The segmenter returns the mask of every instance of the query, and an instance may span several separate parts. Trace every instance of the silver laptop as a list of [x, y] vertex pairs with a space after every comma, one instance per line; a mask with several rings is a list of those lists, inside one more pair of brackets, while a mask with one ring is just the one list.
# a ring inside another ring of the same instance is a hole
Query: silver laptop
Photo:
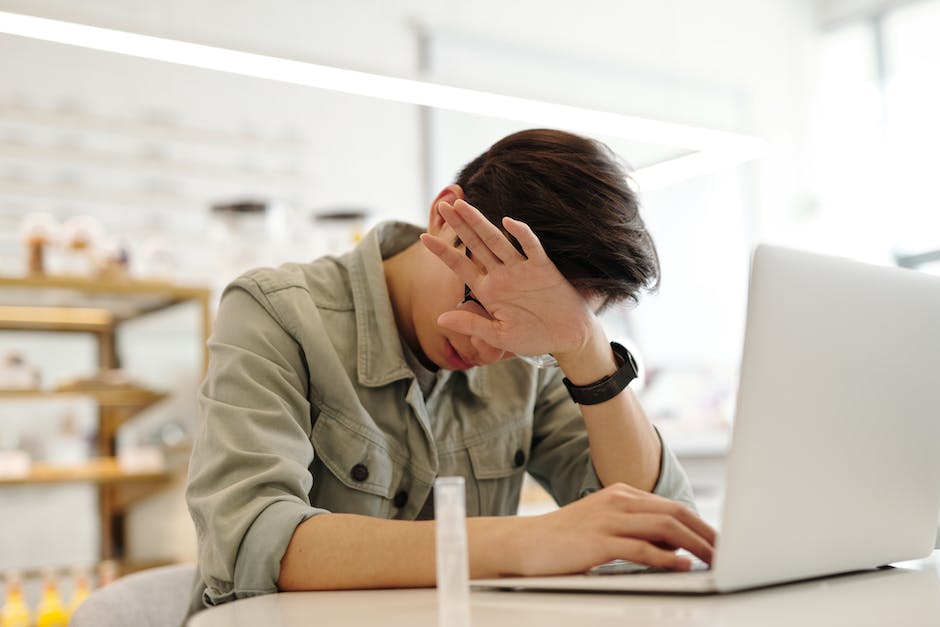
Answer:
[[882, 267], [761, 244], [753, 255], [744, 347], [720, 533], [711, 570], [700, 571], [489, 579], [472, 581], [473, 586], [523, 589], [658, 592], [725, 592], [865, 569], [928, 555], [934, 547], [940, 507], [940, 278], [902, 269]]

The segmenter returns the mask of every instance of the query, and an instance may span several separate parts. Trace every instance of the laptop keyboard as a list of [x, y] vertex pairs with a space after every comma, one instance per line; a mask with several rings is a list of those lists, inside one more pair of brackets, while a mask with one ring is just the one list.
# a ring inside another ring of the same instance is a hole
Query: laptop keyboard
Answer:
[[[589, 570], [586, 574], [591, 575], [613, 575], [636, 574], [661, 573], [680, 573], [686, 571], [677, 571], [665, 568], [653, 567], [624, 560], [615, 560], [599, 565]], [[689, 572], [696, 571], [703, 571], [709, 569], [709, 565], [698, 557], [690, 554], [682, 554], [691, 560], [691, 567]]]

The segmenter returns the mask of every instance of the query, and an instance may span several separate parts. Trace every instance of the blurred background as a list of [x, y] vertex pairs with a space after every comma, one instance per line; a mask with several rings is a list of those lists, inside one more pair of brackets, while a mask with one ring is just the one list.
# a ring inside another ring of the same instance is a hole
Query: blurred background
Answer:
[[[590, 134], [610, 144], [635, 174], [645, 218], [659, 248], [663, 272], [662, 288], [635, 308], [608, 312], [609, 333], [636, 348], [646, 373], [638, 388], [648, 412], [687, 466], [705, 517], [720, 518], [722, 459], [728, 445], [743, 326], [749, 251], [759, 240], [940, 273], [940, 202], [935, 191], [936, 146], [940, 144], [940, 0], [585, 0], [475, 0], [228, 1], [0, 0], [0, 141], [0, 569], [13, 569], [28, 582], [55, 579], [74, 589], [73, 567], [97, 580], [146, 566], [195, 559], [195, 539], [182, 497], [188, 447], [198, 426], [194, 397], [205, 363], [203, 348], [220, 288], [245, 268], [311, 259], [348, 250], [371, 225], [390, 218], [425, 223], [430, 201], [464, 164], [506, 133], [539, 125], [581, 130], [587, 110], [630, 116], [631, 125], [601, 124]], [[33, 16], [524, 99], [506, 119], [476, 106], [470, 92], [435, 108], [410, 100], [403, 83], [390, 83], [373, 97], [345, 92], [338, 82], [324, 88], [107, 52], [10, 33], [10, 14]], [[524, 498], [523, 512], [551, 507], [533, 488]], [[533, 102], [566, 105], [542, 114]]]

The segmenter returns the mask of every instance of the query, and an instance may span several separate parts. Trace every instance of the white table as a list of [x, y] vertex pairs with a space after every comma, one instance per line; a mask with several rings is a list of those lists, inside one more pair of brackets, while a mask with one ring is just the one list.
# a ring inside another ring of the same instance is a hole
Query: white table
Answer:
[[[883, 627], [892, 625], [911, 627], [940, 625], [940, 552], [935, 552], [930, 559], [902, 564], [897, 568], [824, 579], [726, 595], [700, 596], [546, 593], [482, 591], [471, 592], [471, 624], [475, 627], [623, 627], [629, 625], [683, 627], [729, 627], [822, 626]], [[341, 626], [362, 627], [438, 627], [435, 589], [281, 593], [241, 600], [200, 612], [189, 623], [189, 627], [258, 627]]]

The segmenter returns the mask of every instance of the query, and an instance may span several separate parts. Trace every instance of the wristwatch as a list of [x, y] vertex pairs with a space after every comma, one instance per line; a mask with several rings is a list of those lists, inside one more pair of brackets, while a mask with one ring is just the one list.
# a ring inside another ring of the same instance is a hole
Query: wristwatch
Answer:
[[583, 386], [577, 386], [571, 383], [567, 378], [562, 379], [573, 401], [580, 405], [594, 405], [602, 403], [615, 397], [621, 392], [637, 377], [638, 371], [635, 359], [625, 347], [616, 342], [611, 342], [611, 347], [618, 362], [619, 366], [617, 371], [611, 375], [605, 377], [594, 383]]

